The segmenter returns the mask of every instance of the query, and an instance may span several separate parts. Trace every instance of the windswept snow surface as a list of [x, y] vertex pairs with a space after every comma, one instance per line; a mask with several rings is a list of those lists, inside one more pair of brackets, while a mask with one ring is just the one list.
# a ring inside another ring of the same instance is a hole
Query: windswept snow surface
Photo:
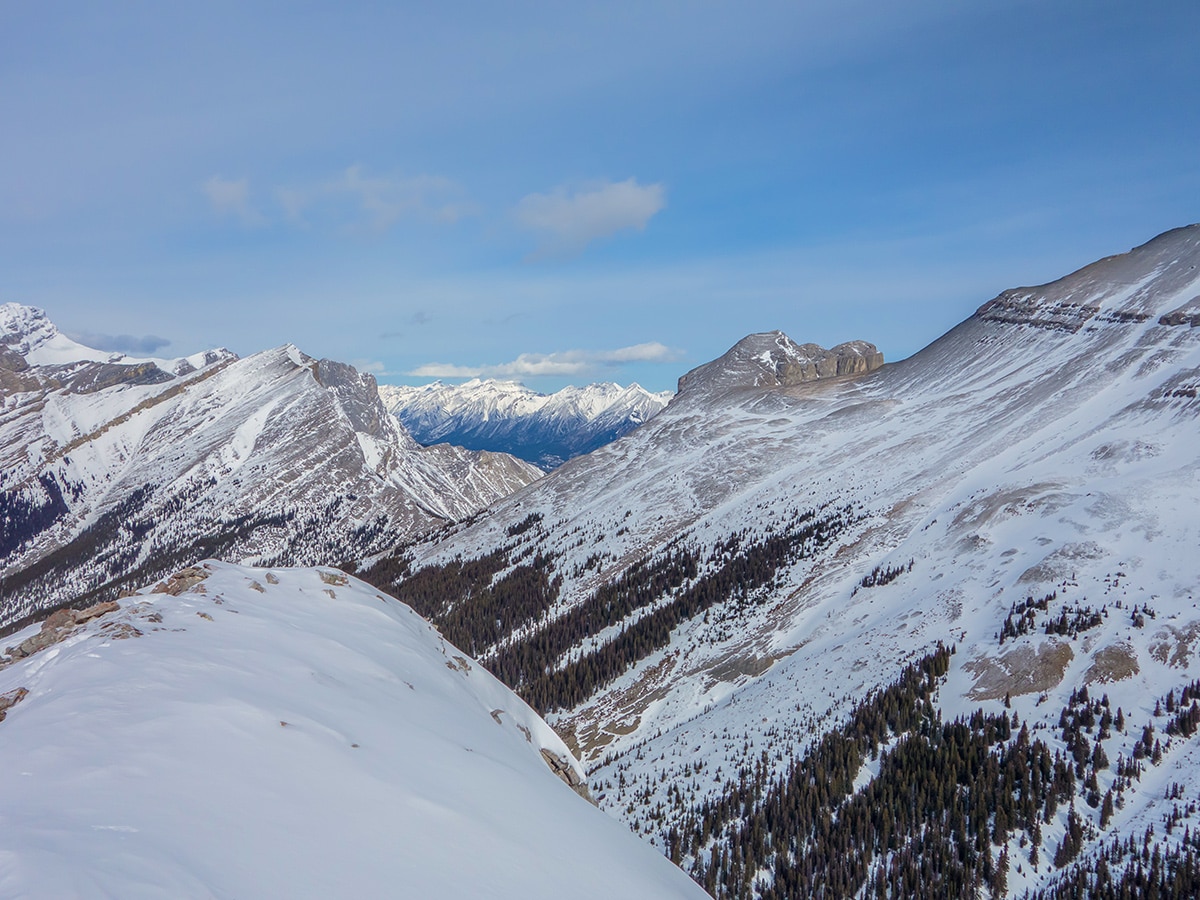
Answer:
[[578, 766], [548, 725], [476, 663], [459, 653], [408, 607], [335, 570], [256, 570], [209, 561], [209, 578], [179, 596], [147, 592], [122, 600], [123, 609], [84, 625], [66, 641], [0, 670], [0, 694], [23, 686], [29, 693], [0, 724], [0, 897], [328, 898], [453, 897], [533, 898], [704, 897], [703, 892], [677, 869], [575, 793], [542, 761], [543, 749]]

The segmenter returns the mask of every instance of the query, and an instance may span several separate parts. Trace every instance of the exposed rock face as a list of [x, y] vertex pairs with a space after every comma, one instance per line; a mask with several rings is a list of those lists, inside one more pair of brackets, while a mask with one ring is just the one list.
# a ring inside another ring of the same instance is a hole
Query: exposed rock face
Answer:
[[[1126, 325], [1147, 322], [1158, 313], [1162, 298], [1187, 289], [1195, 279], [1194, 257], [1200, 245], [1200, 228], [1189, 226], [1170, 231], [1126, 253], [1107, 257], [1049, 284], [1007, 290], [978, 309], [975, 318], [987, 322], [1025, 326], [1047, 330], [1073, 333], [1107, 325]], [[1181, 306], [1156, 318], [1160, 325], [1193, 325], [1200, 320], [1200, 297], [1194, 297]]]
[[21, 687], [6, 692], [0, 695], [0, 722], [5, 719], [8, 710], [25, 698], [29, 693], [27, 688]]
[[864, 341], [845, 342], [827, 350], [814, 343], [797, 344], [781, 331], [748, 335], [720, 358], [692, 370], [680, 378], [678, 388], [680, 394], [701, 392], [714, 393], [738, 388], [759, 387], [786, 387], [827, 378], [866, 374], [884, 365], [883, 356], [874, 345]]
[[564, 759], [557, 756], [547, 748], [542, 748], [540, 752], [548, 767], [580, 796], [592, 802], [591, 796], [586, 782], [580, 779], [574, 768]]
[[210, 574], [207, 569], [197, 566], [192, 566], [175, 573], [168, 578], [166, 582], [161, 582], [153, 588], [152, 593], [165, 593], [173, 596], [177, 596], [206, 580]]
[[81, 610], [65, 608], [55, 611], [43, 621], [40, 631], [15, 647], [9, 647], [6, 652], [13, 661], [29, 656], [64, 639], [79, 625], [121, 608], [115, 601], [105, 601]]
[[1187, 325], [1191, 328], [1200, 325], [1200, 295], [1175, 309], [1161, 316], [1158, 321], [1160, 325], [1171, 326]]

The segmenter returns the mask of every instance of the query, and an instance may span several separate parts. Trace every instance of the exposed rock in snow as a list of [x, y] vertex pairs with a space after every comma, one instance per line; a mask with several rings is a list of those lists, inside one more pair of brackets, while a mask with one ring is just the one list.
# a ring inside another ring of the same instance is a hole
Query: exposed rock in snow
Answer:
[[874, 345], [863, 341], [846, 342], [828, 350], [811, 343], [797, 344], [780, 331], [750, 335], [744, 338], [720, 358], [696, 368], [679, 379], [679, 393], [714, 393], [733, 389], [773, 386], [792, 386], [824, 378], [865, 374], [883, 365], [883, 356]]

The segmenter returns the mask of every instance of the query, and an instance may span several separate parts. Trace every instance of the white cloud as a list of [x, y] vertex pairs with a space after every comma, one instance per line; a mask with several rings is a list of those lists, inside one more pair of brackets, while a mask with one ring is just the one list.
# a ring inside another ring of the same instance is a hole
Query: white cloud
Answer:
[[266, 221], [264, 216], [250, 204], [248, 179], [233, 180], [214, 175], [206, 181], [203, 188], [214, 211], [221, 215], [230, 215], [236, 217], [245, 225], [259, 225]]
[[309, 218], [331, 219], [353, 226], [364, 226], [377, 231], [386, 230], [403, 217], [414, 216], [450, 224], [477, 211], [465, 197], [465, 192], [456, 182], [440, 176], [424, 175], [409, 178], [367, 175], [361, 165], [353, 165], [331, 180], [306, 186], [278, 188], [276, 196], [288, 219], [298, 224], [309, 224]]
[[441, 378], [571, 376], [590, 375], [602, 369], [630, 362], [673, 362], [682, 358], [682, 353], [658, 342], [649, 342], [611, 350], [570, 350], [547, 354], [525, 353], [510, 362], [493, 365], [468, 366], [440, 363], [427, 363], [407, 372], [406, 376]]
[[625, 229], [643, 230], [651, 218], [665, 207], [665, 187], [660, 183], [641, 185], [633, 177], [624, 181], [591, 183], [572, 191], [562, 186], [547, 194], [532, 193], [522, 198], [515, 207], [514, 215], [520, 225], [543, 236], [538, 254], [578, 253], [594, 240], [607, 237]]

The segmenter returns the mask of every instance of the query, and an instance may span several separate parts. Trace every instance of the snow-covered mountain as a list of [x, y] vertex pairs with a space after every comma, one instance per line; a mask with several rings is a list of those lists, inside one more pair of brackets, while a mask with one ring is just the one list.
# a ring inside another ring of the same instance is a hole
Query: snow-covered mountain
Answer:
[[445, 442], [473, 449], [508, 452], [548, 470], [617, 439], [645, 423], [665, 406], [672, 396], [671, 392], [651, 393], [635, 383], [625, 387], [612, 383], [597, 383], [580, 387], [570, 386], [547, 396], [515, 382], [473, 379], [457, 386], [438, 382], [418, 387], [382, 385], [378, 388], [385, 404], [420, 444], [429, 445]]
[[507, 455], [473, 452], [449, 445], [422, 449], [382, 407], [373, 378], [336, 361], [312, 359], [290, 345], [239, 359], [227, 351], [212, 351], [178, 360], [134, 360], [85, 348], [60, 334], [40, 310], [6, 303], [0, 315], [0, 627], [62, 601], [116, 588], [148, 565], [139, 579], [208, 555], [284, 564], [345, 560], [469, 514], [540, 476], [537, 468]]
[[442, 539], [373, 561], [364, 576], [394, 588], [541, 709], [586, 763], [598, 802], [692, 871], [717, 896], [963, 896], [980, 886], [1014, 896], [1027, 889], [1105, 897], [1101, 876], [1120, 881], [1128, 865], [1200, 884], [1182, 853], [1193, 846], [1200, 789], [1200, 659], [1200, 450], [1200, 227], [1191, 225], [1044, 286], [1007, 290], [918, 355], [880, 368], [870, 346], [854, 343], [826, 352], [776, 333], [749, 336], [723, 357], [686, 375], [671, 405], [634, 433], [553, 473]]
[[528, 706], [404, 605], [333, 569], [250, 569], [209, 561], [121, 601], [74, 614], [67, 610], [10, 638], [20, 650], [0, 659], [0, 891], [4, 897], [356, 897], [684, 898], [705, 896], [684, 874], [570, 789], [582, 770], [558, 737]]

